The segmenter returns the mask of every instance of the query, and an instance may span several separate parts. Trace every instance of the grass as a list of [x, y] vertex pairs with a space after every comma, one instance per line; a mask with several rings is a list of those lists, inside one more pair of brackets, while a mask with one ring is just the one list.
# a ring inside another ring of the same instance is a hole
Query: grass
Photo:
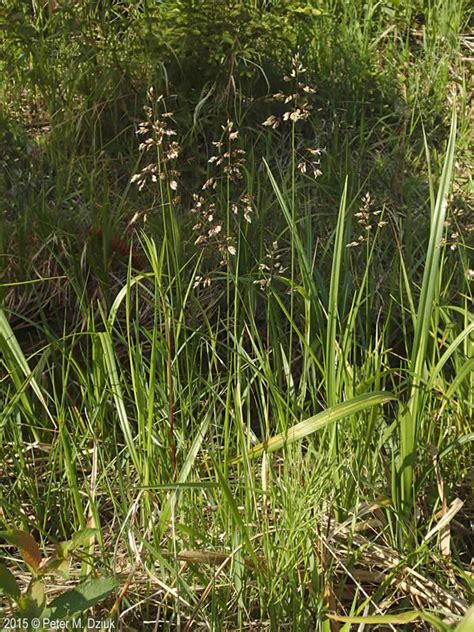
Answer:
[[[360, 3], [204, 2], [198, 20], [193, 2], [168, 0], [162, 3], [47, 4], [6, 2], [2, 11], [4, 59], [0, 124], [3, 131], [1, 254], [0, 373], [0, 526], [32, 532], [45, 552], [83, 528], [98, 529], [83, 558], [73, 565], [70, 578], [116, 575], [122, 588], [95, 613], [110, 614], [120, 629], [234, 629], [351, 630], [365, 623], [376, 629], [461, 630], [472, 596], [472, 424], [474, 386], [470, 180], [467, 3]], [[7, 566], [18, 573], [19, 558], [5, 546]], [[64, 586], [56, 577], [48, 590], [52, 595]], [[16, 607], [5, 598], [2, 615]]]

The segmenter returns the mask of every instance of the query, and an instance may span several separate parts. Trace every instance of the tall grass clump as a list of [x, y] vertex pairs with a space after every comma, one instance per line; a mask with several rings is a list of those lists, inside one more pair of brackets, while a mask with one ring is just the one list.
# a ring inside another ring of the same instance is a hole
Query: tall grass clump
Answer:
[[[34, 592], [23, 567], [42, 576], [44, 603], [54, 603], [69, 585], [109, 585], [102, 601], [84, 601], [97, 619], [110, 617], [119, 629], [239, 629], [350, 630], [350, 626], [431, 630], [468, 629], [472, 591], [471, 561], [473, 401], [472, 236], [468, 177], [467, 10], [463, 3], [325, 2], [239, 2], [169, 0], [159, 3], [6, 3], [2, 11], [2, 68], [0, 125], [3, 133], [0, 310], [0, 531], [4, 535], [0, 568], [1, 616], [16, 615]], [[47, 564], [60, 568], [70, 548], [68, 571], [45, 581]]]
[[411, 355], [409, 360], [410, 382], [409, 398], [406, 412], [402, 414], [400, 425], [400, 482], [401, 502], [409, 507], [413, 497], [413, 478], [417, 439], [421, 434], [420, 427], [423, 422], [423, 394], [427, 368], [426, 356], [432, 323], [438, 320], [434, 301], [436, 290], [440, 284], [441, 271], [440, 262], [442, 239], [445, 223], [447, 202], [454, 161], [456, 130], [456, 118], [453, 114], [445, 161], [435, 202], [431, 212], [430, 230], [418, 308], [414, 320], [414, 331]]

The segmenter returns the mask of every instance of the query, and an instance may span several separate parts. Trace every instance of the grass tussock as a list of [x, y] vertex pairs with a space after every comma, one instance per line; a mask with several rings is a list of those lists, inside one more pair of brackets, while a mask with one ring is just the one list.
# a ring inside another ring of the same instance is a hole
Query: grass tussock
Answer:
[[[6, 2], [2, 8], [0, 142], [2, 151], [0, 249], [2, 275], [0, 283], [0, 527], [32, 533], [44, 556], [53, 555], [54, 546], [85, 532], [86, 548], [71, 558], [68, 579], [55, 576], [47, 585], [48, 600], [76, 582], [114, 576], [120, 587], [94, 611], [111, 616], [119, 630], [232, 629], [349, 630], [366, 623], [376, 629], [467, 630], [472, 595], [472, 417], [474, 408], [472, 214], [469, 135], [469, 73], [472, 51], [467, 4], [456, 2], [321, 2], [169, 0], [162, 2]], [[33, 590], [16, 551], [5, 543], [2, 564], [13, 572], [28, 596]], [[17, 611], [18, 602], [7, 590], [1, 615]]]

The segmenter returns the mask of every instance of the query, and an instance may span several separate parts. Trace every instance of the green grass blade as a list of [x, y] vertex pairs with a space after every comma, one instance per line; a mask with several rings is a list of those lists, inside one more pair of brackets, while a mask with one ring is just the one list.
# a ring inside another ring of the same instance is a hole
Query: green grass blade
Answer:
[[258, 559], [251, 541], [249, 537], [247, 528], [242, 519], [236, 502], [227, 481], [216, 462], [214, 460], [214, 468], [216, 472], [224, 494], [228, 506], [236, 525], [242, 536], [242, 538], [248, 553], [257, 569], [262, 569], [262, 565]]
[[129, 454], [138, 472], [141, 471], [139, 455], [135, 447], [135, 443], [131, 427], [125, 407], [123, 395], [120, 383], [120, 379], [116, 363], [112, 340], [109, 332], [101, 332], [96, 335], [98, 335], [104, 355], [104, 360], [108, 375], [108, 380], [113, 397], [120, 425]]
[[11, 354], [25, 376], [29, 381], [33, 390], [38, 398], [51, 422], [57, 428], [56, 422], [50, 412], [42, 391], [33, 373], [30, 368], [16, 337], [12, 330], [3, 310], [0, 309], [0, 342], [2, 342]]
[[337, 402], [338, 396], [336, 382], [336, 369], [337, 363], [336, 354], [336, 350], [338, 319], [338, 305], [339, 287], [341, 268], [344, 251], [344, 235], [348, 179], [346, 177], [342, 196], [339, 209], [331, 271], [328, 311], [328, 322], [326, 342], [326, 381], [327, 405], [332, 408]]
[[430, 235], [419, 304], [417, 313], [410, 365], [410, 371], [412, 379], [410, 397], [408, 407], [400, 420], [400, 452], [399, 473], [401, 477], [401, 502], [407, 510], [412, 497], [416, 444], [421, 416], [421, 392], [427, 345], [430, 333], [434, 297], [436, 288], [440, 281], [440, 270], [439, 266], [441, 245], [447, 206], [447, 201], [453, 168], [456, 133], [456, 114], [453, 110], [450, 134], [441, 178], [436, 201], [432, 216]]
[[[311, 434], [336, 422], [372, 407], [398, 399], [394, 395], [384, 392], [373, 392], [375, 393], [364, 394], [347, 401], [343, 402], [325, 410], [295, 425], [286, 432], [274, 436], [266, 442], [260, 443], [249, 450], [248, 455], [251, 459], [259, 456], [265, 452], [273, 452], [282, 448], [287, 445], [300, 440]], [[233, 459], [232, 463], [236, 463], [241, 461], [241, 457]]]
[[403, 613], [391, 615], [344, 616], [334, 615], [328, 615], [331, 620], [356, 624], [357, 623], [372, 625], [401, 625], [413, 622], [419, 620], [423, 620], [431, 624], [437, 630], [441, 632], [447, 632], [450, 628], [439, 619], [430, 613], [419, 611], [409, 611]]
[[266, 160], [264, 158], [263, 160], [271, 185], [288, 226], [291, 231], [291, 235], [300, 259], [300, 264], [306, 281], [307, 281], [309, 288], [315, 292], [315, 287], [312, 278], [310, 262], [307, 261], [304, 245], [299, 234], [298, 227], [279, 186]]
[[441, 372], [446, 363], [463, 341], [467, 339], [474, 331], [474, 322], [466, 327], [453, 341], [446, 350], [432, 371], [431, 370], [430, 378], [427, 384], [427, 390], [433, 387], [437, 377]]
[[[210, 412], [208, 412], [201, 424], [199, 429], [194, 438], [177, 478], [177, 484], [185, 484], [192, 468], [208, 430], [212, 416]], [[163, 535], [168, 527], [173, 505], [175, 503], [177, 494], [179, 490], [174, 489], [171, 493], [166, 501], [160, 514], [159, 526], [161, 535]]]

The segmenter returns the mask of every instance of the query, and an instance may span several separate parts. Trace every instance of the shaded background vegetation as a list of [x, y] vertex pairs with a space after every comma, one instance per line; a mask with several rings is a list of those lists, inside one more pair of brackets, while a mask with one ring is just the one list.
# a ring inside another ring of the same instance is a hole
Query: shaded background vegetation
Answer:
[[[101, 529], [99, 568], [116, 571], [138, 555], [117, 524], [123, 524], [136, 535], [144, 565], [184, 592], [193, 609], [169, 598], [161, 621], [172, 628], [181, 609], [201, 622], [244, 626], [252, 621], [286, 622], [295, 629], [329, 629], [321, 614], [339, 608], [352, 613], [357, 546], [330, 540], [351, 572], [328, 554], [311, 548], [321, 534], [313, 519], [344, 521], [361, 502], [392, 496], [392, 506], [364, 545], [380, 539], [441, 584], [472, 593], [472, 579], [465, 573], [473, 549], [467, 537], [471, 516], [469, 471], [472, 410], [472, 333], [458, 340], [471, 322], [472, 240], [469, 68], [472, 52], [467, 1], [369, 1], [201, 0], [54, 2], [4, 0], [0, 12], [0, 206], [1, 297], [8, 319], [45, 393], [45, 403], [24, 396], [28, 386], [5, 343], [0, 397], [5, 464], [1, 472], [1, 521], [31, 530], [45, 542], [61, 540], [91, 521]], [[395, 403], [380, 413], [355, 414], [339, 436], [325, 434], [271, 463], [273, 486], [264, 479], [265, 465], [232, 470], [231, 455], [248, 455], [251, 443], [283, 431], [327, 407], [374, 390], [393, 391], [402, 402], [411, 402], [414, 377], [410, 361], [436, 187], [440, 178], [453, 109], [457, 112], [456, 160], [425, 366], [429, 386], [420, 415], [412, 511], [400, 511], [395, 466], [401, 448], [391, 433], [398, 422]], [[176, 548], [234, 550], [261, 531], [267, 535], [262, 547], [274, 581], [273, 596], [266, 604], [267, 574], [253, 578], [242, 560], [219, 577], [197, 563], [180, 576]], [[438, 550], [424, 544], [415, 524], [429, 525], [444, 504], [432, 451], [443, 454], [445, 495], [467, 501], [453, 534], [453, 560], [433, 565]], [[337, 383], [330, 381], [329, 329], [339, 209], [347, 178], [347, 215], [343, 231], [337, 304]], [[185, 492], [172, 536], [162, 523], [149, 527], [166, 505], [160, 486], [176, 480], [176, 470], [191, 472], [198, 489]], [[392, 570], [367, 591], [382, 605], [396, 572]], [[190, 443], [203, 426], [209, 420], [209, 441], [198, 460]], [[429, 595], [423, 605], [453, 617], [463, 612]], [[212, 580], [218, 583], [204, 606], [193, 589]], [[131, 606], [149, 592], [145, 577], [124, 602]], [[143, 169], [155, 163], [164, 176], [155, 182]], [[420, 605], [409, 591], [400, 598], [402, 606]], [[161, 597], [144, 607], [147, 616], [155, 617]], [[456, 349], [439, 368], [440, 357], [452, 343]], [[147, 138], [153, 139], [151, 153], [138, 148]], [[301, 105], [307, 114], [284, 120]], [[100, 477], [89, 487], [98, 458]], [[242, 524], [230, 488], [246, 518]], [[121, 395], [110, 377], [116, 369]], [[277, 190], [291, 211], [286, 217]], [[127, 300], [114, 303], [125, 286]], [[229, 481], [228, 489], [209, 463]], [[140, 128], [146, 120], [160, 128]], [[140, 627], [133, 614], [125, 621]], [[120, 550], [120, 565], [110, 551]], [[301, 559], [312, 562], [301, 572]], [[366, 571], [373, 561], [359, 561]]]

